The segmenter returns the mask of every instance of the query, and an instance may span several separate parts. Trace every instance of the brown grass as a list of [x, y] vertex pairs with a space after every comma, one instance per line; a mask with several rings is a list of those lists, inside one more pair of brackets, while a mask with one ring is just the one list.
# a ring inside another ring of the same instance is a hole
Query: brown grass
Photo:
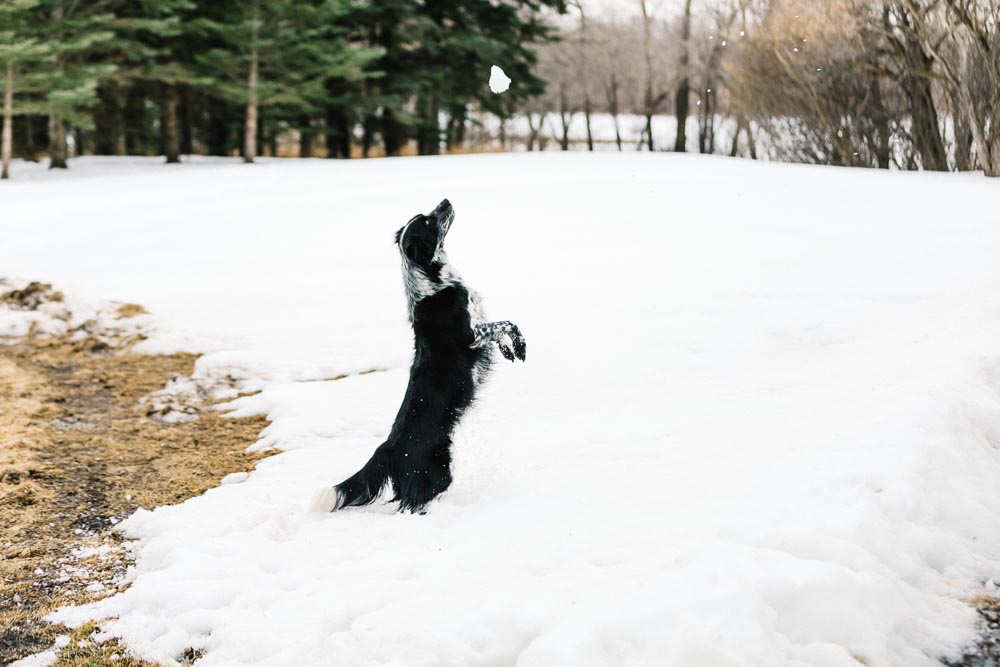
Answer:
[[[231, 472], [251, 470], [260, 456], [244, 452], [265, 424], [262, 418], [231, 420], [206, 410], [197, 421], [166, 425], [150, 421], [141, 402], [149, 394], [162, 388], [173, 374], [190, 375], [196, 357], [185, 354], [145, 356], [64, 338], [51, 340], [30, 339], [0, 348], [0, 665], [49, 648], [58, 634], [70, 634], [70, 645], [60, 653], [58, 665], [139, 665], [113, 642], [97, 644], [87, 639], [93, 627], [71, 631], [42, 622], [43, 617], [63, 604], [84, 602], [114, 591], [127, 560], [110, 526], [139, 508], [180, 502], [217, 485], [220, 478]], [[82, 560], [71, 555], [73, 548], [104, 543], [112, 552]], [[121, 306], [119, 314], [126, 318], [144, 312], [139, 306]], [[103, 592], [87, 591], [100, 583]]]

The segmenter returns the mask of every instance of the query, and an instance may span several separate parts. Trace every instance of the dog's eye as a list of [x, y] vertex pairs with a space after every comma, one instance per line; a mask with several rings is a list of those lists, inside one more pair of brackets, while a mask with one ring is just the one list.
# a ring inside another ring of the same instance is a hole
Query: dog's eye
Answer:
[[425, 219], [425, 225], [429, 225], [430, 223], [430, 219]]

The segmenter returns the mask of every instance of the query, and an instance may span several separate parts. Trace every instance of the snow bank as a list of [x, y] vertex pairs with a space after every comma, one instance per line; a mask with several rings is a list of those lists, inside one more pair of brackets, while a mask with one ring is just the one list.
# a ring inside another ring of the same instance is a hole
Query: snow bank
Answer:
[[[122, 528], [137, 541], [133, 586], [123, 593], [55, 616], [70, 623], [111, 616], [101, 627], [145, 659], [175, 662], [188, 647], [206, 651], [198, 665], [596, 665], [918, 667], [958, 653], [975, 639], [975, 613], [962, 602], [1000, 569], [1000, 301], [998, 185], [979, 178], [807, 168], [657, 154], [533, 155], [367, 161], [265, 161], [256, 167], [205, 161], [174, 168], [138, 162], [83, 164], [105, 176], [4, 183], [2, 272], [50, 281], [66, 293], [143, 303], [160, 322], [146, 349], [205, 349], [196, 376], [228, 376], [260, 392], [225, 404], [232, 415], [265, 414], [271, 422], [256, 446], [282, 448], [241, 483], [225, 484], [179, 506], [137, 512]], [[306, 513], [313, 491], [356, 470], [385, 435], [404, 390], [410, 342], [392, 234], [402, 222], [445, 196], [457, 205], [448, 251], [465, 277], [483, 293], [490, 316], [517, 321], [532, 346], [529, 363], [501, 366], [455, 439], [455, 486], [423, 516], [397, 515], [386, 505], [319, 516]], [[497, 203], [497, 183], [510, 195]]]

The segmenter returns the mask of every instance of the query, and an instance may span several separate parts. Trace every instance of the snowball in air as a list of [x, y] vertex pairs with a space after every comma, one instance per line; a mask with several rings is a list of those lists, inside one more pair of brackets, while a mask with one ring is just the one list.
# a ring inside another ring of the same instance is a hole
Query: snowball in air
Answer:
[[489, 81], [489, 86], [492, 92], [498, 94], [506, 92], [510, 86], [511, 80], [500, 67], [493, 65], [491, 68], [491, 73]]

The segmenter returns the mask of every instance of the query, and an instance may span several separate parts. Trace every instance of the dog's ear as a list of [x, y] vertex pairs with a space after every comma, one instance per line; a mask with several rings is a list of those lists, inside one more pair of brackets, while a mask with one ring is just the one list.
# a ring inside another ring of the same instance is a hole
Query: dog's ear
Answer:
[[425, 240], [415, 235], [409, 235], [402, 241], [401, 248], [402, 252], [410, 261], [419, 266], [424, 266], [429, 263], [433, 254], [433, 250]]
[[405, 225], [404, 227], [399, 228], [395, 234], [395, 241], [394, 241], [396, 245], [399, 245], [402, 235], [405, 229]]

